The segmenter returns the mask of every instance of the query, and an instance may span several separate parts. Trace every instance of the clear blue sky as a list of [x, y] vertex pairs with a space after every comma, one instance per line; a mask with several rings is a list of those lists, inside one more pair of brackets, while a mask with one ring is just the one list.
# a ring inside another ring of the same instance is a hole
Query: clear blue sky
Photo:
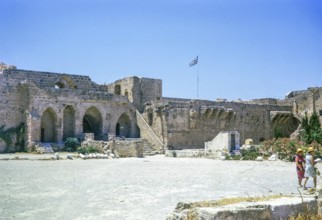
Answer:
[[[199, 67], [199, 98], [211, 100], [222, 98], [233, 100], [240, 98], [244, 100], [269, 97], [282, 99], [288, 91], [305, 89], [312, 86], [322, 86], [322, 1], [317, 0], [161, 0], [0, 0], [0, 61], [11, 64], [23, 69], [86, 75], [98, 84], [109, 83], [128, 76], [136, 76], [163, 79], [163, 97], [197, 98], [197, 71]], [[198, 66], [189, 67], [189, 62], [199, 55]]]

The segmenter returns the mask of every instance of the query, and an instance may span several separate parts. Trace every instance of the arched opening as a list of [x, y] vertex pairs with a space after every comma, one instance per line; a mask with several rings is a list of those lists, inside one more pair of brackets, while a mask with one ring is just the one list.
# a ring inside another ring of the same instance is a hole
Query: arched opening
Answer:
[[43, 114], [41, 118], [41, 138], [40, 136], [41, 142], [56, 142], [56, 127], [57, 117], [55, 112], [50, 108], [48, 108]]
[[119, 85], [115, 85], [114, 89], [114, 93], [117, 95], [121, 95], [121, 86]]
[[95, 139], [99, 139], [100, 134], [101, 136], [102, 128], [102, 118], [101, 114], [97, 108], [95, 107], [90, 107], [86, 112], [84, 115], [83, 120], [83, 133], [94, 133]]
[[259, 142], [261, 143], [265, 141], [265, 138], [264, 137], [260, 137]]
[[73, 107], [72, 106], [68, 106], [64, 109], [63, 120], [63, 138], [64, 142], [68, 137], [74, 137], [75, 135], [75, 111]]
[[121, 115], [116, 125], [116, 136], [121, 137], [130, 138], [131, 136], [131, 122], [127, 114], [126, 115], [125, 113]]
[[57, 82], [55, 85], [55, 89], [60, 89], [65, 88], [65, 85], [61, 82]]
[[124, 94], [129, 100], [129, 94], [127, 89], [126, 89]]
[[135, 127], [137, 133], [137, 137], [140, 138], [141, 136], [141, 134], [139, 126], [136, 124]]
[[116, 136], [119, 136], [120, 134], [120, 125], [118, 122], [116, 125]]

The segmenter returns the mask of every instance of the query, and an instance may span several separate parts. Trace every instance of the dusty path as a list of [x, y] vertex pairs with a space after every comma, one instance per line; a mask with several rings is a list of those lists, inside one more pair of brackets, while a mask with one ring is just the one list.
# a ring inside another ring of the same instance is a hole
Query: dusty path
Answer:
[[217, 199], [226, 197], [280, 194], [297, 194], [296, 176], [294, 163], [287, 163], [279, 161], [270, 162], [230, 161], [225, 161], [206, 159], [180, 158], [167, 158], [163, 156], [154, 156], [145, 158], [131, 158], [102, 160], [61, 160], [57, 161], [19, 160], [0, 161], [0, 219], [141, 219], [165, 219], [168, 214], [172, 212], [178, 202], [183, 201], [187, 202], [192, 201]]

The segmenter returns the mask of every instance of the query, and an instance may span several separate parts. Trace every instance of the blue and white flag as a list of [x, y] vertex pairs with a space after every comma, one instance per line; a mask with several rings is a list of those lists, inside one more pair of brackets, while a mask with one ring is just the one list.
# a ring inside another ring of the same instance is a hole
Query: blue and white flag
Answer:
[[190, 68], [191, 67], [197, 64], [198, 64], [198, 55], [196, 58], [189, 63]]

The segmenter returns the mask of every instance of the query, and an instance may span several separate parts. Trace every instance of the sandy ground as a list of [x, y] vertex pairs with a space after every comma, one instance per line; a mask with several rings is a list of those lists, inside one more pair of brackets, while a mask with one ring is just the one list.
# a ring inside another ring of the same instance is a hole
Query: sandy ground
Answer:
[[279, 161], [266, 161], [262, 162], [248, 161], [224, 161], [207, 159], [187, 158], [168, 158], [161, 155], [142, 158], [102, 159], [83, 160], [79, 159], [51, 161], [29, 160], [0, 160], [0, 219], [132, 219], [154, 219], [165, 219], [167, 215], [173, 211], [177, 203], [182, 201], [187, 202], [242, 196], [259, 196], [276, 194], [291, 195], [298, 195], [295, 164]]

